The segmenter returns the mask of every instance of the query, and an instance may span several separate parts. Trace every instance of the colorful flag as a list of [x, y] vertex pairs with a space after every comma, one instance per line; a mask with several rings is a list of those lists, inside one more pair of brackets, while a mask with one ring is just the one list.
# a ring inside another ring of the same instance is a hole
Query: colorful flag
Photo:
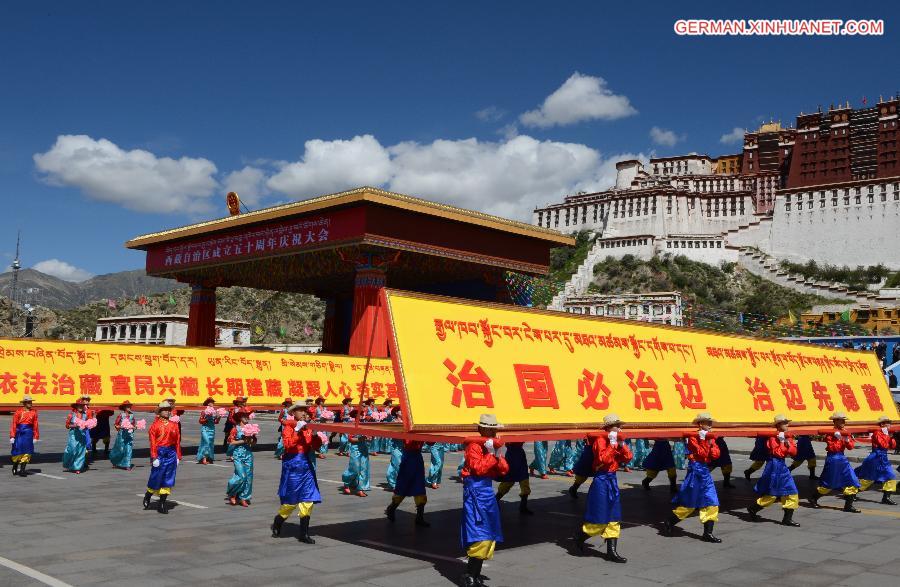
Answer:
[[850, 320], [850, 310], [846, 310], [841, 313], [841, 320], [849, 322]]
[[169, 305], [176, 305], [176, 301], [173, 295], [171, 294], [170, 293], [168, 300]]
[[307, 337], [312, 335], [313, 333], [313, 329], [308, 325], [307, 324], [304, 328], [304, 333]]
[[278, 335], [280, 337], [285, 337], [286, 335], [286, 329], [284, 326], [280, 326], [279, 328]]
[[255, 326], [255, 333], [259, 336], [261, 336], [265, 334], [265, 330], [260, 326], [259, 325]]
[[142, 295], [140, 295], [137, 301], [138, 305], [142, 306], [142, 307], [147, 305], [148, 304], [148, 300], [146, 296]]
[[108, 299], [107, 302], [107, 307], [110, 309], [116, 309], [117, 307], [116, 301], [113, 299]]
[[788, 322], [790, 325], [794, 325], [798, 322], [796, 318], [791, 310], [789, 310], [788, 317]]

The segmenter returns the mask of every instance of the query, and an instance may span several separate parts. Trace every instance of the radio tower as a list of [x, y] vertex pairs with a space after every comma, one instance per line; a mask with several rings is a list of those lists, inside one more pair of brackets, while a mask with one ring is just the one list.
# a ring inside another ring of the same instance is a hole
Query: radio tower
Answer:
[[13, 273], [10, 292], [10, 323], [15, 322], [15, 317], [16, 305], [18, 301], [18, 293], [17, 289], [18, 275], [21, 266], [19, 257], [20, 249], [20, 230], [17, 233], [17, 241], [15, 258], [12, 264], [12, 273]]

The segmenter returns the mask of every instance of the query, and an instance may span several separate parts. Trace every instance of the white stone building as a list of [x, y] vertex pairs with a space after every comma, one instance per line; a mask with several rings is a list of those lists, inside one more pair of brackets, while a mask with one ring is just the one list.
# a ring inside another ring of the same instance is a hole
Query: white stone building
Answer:
[[576, 296], [566, 299], [563, 309], [568, 313], [598, 316], [603, 316], [679, 326], [683, 325], [682, 308], [682, 297], [680, 292], [649, 292], [637, 294], [587, 294]]
[[[98, 318], [94, 341], [105, 342], [155, 344], [174, 346], [185, 346], [187, 338], [188, 315], [137, 315], [133, 316]], [[246, 347], [251, 345], [250, 323], [241, 321], [216, 320], [216, 347]]]

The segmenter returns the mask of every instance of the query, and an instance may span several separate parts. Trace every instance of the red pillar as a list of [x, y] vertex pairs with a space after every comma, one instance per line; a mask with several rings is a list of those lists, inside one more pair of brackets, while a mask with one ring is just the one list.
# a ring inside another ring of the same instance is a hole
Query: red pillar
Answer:
[[379, 295], [386, 282], [386, 276], [383, 270], [369, 267], [357, 268], [355, 279], [349, 355], [358, 356], [387, 357], [387, 333], [384, 323], [384, 316], [379, 316]]
[[187, 340], [186, 345], [191, 346], [214, 347], [216, 343], [216, 288], [206, 286], [202, 284], [191, 284], [192, 292], [189, 313]]

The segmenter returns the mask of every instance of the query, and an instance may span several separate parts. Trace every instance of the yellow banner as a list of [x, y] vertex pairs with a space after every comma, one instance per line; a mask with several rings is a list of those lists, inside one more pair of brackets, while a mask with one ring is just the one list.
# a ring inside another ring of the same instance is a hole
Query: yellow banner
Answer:
[[252, 406], [278, 405], [288, 396], [293, 399], [323, 396], [329, 403], [338, 403], [347, 396], [358, 400], [362, 391], [376, 398], [398, 397], [392, 365], [388, 359], [372, 359], [363, 391], [366, 358], [311, 354], [301, 354], [129, 344], [66, 342], [29, 339], [0, 339], [0, 404], [17, 404], [24, 395], [31, 395], [37, 406], [68, 405], [81, 394], [90, 394], [94, 405], [115, 405], [127, 399], [135, 404], [154, 405], [167, 396], [175, 396], [182, 405], [198, 404], [208, 397], [229, 402], [233, 398], [243, 394]]
[[699, 412], [710, 411], [720, 423], [739, 425], [771, 424], [773, 416], [782, 412], [798, 424], [826, 423], [835, 410], [848, 412], [850, 423], [873, 422], [883, 413], [897, 420], [897, 411], [874, 353], [735, 336], [632, 321], [622, 321], [450, 299], [389, 290], [385, 293], [391, 337], [391, 351], [407, 413], [406, 423], [413, 430], [451, 429], [475, 423], [480, 413], [493, 413], [509, 428], [597, 427], [605, 414], [615, 413], [627, 423], [654, 425], [685, 425]]

